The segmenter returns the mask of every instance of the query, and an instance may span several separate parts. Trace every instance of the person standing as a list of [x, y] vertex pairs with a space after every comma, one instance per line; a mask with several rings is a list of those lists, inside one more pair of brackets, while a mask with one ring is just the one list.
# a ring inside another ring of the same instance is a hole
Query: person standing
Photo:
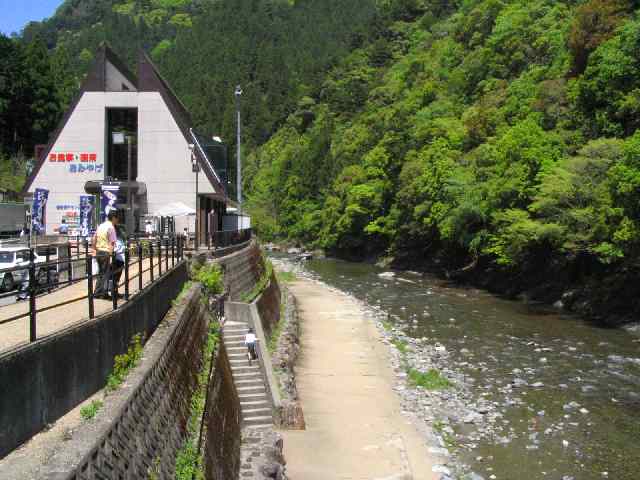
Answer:
[[99, 225], [92, 240], [92, 246], [95, 251], [96, 259], [98, 264], [99, 274], [96, 286], [94, 293], [94, 297], [98, 298], [109, 299], [109, 279], [111, 271], [110, 267], [111, 257], [115, 247], [117, 239], [116, 231], [115, 227], [118, 223], [118, 218], [115, 211], [109, 211], [106, 221]]
[[118, 225], [115, 227], [116, 231], [117, 240], [114, 249], [115, 256], [114, 263], [111, 267], [113, 275], [113, 281], [115, 285], [119, 285], [120, 279], [124, 268], [125, 262], [126, 236], [123, 225]]
[[58, 232], [61, 235], [68, 235], [69, 229], [65, 219], [62, 219], [61, 223], [59, 227]]

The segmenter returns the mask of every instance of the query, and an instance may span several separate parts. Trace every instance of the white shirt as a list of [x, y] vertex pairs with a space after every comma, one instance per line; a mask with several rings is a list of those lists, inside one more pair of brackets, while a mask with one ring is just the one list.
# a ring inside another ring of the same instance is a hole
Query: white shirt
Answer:
[[256, 343], [257, 340], [255, 334], [253, 333], [247, 333], [245, 337], [245, 344], [247, 345], [251, 344]]

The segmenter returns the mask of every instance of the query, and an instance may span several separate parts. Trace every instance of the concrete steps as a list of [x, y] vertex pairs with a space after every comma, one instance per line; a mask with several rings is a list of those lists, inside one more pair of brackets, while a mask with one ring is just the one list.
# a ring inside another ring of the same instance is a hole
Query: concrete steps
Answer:
[[243, 424], [245, 428], [257, 429], [273, 426], [272, 407], [267, 395], [264, 377], [257, 360], [250, 363], [247, 354], [247, 349], [243, 342], [248, 329], [248, 324], [236, 322], [228, 322], [224, 329], [224, 342], [231, 367], [234, 381], [239, 397]]

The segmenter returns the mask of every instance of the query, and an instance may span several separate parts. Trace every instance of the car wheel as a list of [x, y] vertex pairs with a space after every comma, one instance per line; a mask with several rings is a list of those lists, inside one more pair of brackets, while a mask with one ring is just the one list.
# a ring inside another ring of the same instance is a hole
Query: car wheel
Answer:
[[2, 290], [8, 292], [13, 290], [14, 288], [14, 282], [13, 277], [10, 273], [6, 273], [3, 278], [2, 283]]
[[41, 269], [37, 272], [36, 279], [37, 285], [38, 285], [42, 286], [47, 284], [47, 273], [45, 269]]

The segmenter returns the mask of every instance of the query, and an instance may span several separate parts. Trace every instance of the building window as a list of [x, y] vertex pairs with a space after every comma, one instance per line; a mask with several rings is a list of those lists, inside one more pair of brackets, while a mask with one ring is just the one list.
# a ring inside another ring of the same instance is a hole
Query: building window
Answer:
[[137, 180], [137, 154], [138, 110], [135, 108], [112, 108], [107, 110], [107, 140], [108, 150], [106, 172], [107, 176], [119, 181], [126, 181], [128, 178], [128, 145], [130, 141], [132, 147], [131, 170], [131, 181]]

